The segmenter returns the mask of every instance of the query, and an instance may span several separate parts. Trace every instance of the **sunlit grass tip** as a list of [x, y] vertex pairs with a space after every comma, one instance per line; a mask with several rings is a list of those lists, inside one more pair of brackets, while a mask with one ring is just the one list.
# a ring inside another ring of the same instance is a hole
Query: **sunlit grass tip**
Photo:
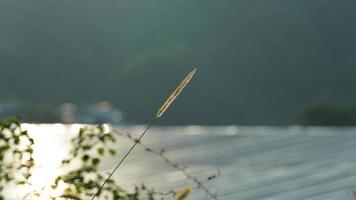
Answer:
[[183, 200], [187, 199], [187, 198], [190, 194], [192, 191], [193, 190], [189, 187], [187, 187], [185, 188], [179, 192], [174, 196], [173, 200]]
[[163, 104], [158, 111], [156, 115], [156, 119], [160, 118], [166, 111], [169, 107], [179, 95], [188, 84], [193, 77], [197, 70], [197, 68], [195, 68], [186, 76], [176, 88], [166, 100]]

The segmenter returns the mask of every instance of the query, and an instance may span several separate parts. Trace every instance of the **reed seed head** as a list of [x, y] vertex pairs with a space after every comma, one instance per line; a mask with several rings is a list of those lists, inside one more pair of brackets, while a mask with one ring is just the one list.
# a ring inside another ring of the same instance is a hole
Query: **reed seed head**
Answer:
[[185, 188], [179, 192], [174, 196], [173, 200], [183, 200], [187, 199], [187, 198], [190, 194], [192, 191], [193, 190], [189, 187], [187, 187]]
[[196, 72], [197, 70], [197, 68], [195, 68], [186, 76], [176, 88], [166, 100], [160, 108], [156, 115], [156, 119], [160, 118], [166, 111], [169, 107], [188, 84]]

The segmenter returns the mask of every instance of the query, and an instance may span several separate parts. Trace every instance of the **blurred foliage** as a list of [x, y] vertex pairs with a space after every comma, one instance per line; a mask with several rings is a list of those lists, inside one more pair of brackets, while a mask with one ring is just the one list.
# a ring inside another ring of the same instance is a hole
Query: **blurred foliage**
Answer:
[[[68, 157], [62, 162], [61, 168], [69, 170], [56, 178], [52, 186], [53, 190], [57, 189], [60, 184], [64, 184], [66, 188], [61, 196], [52, 197], [53, 200], [58, 199], [74, 199], [78, 200], [91, 198], [98, 190], [106, 178], [98, 169], [101, 162], [102, 157], [106, 155], [113, 156], [116, 154], [116, 150], [108, 146], [115, 143], [116, 139], [112, 133], [108, 133], [103, 125], [99, 125], [94, 127], [89, 126], [81, 129], [77, 135], [71, 140], [72, 148]], [[29, 184], [29, 180], [34, 163], [32, 146], [34, 143], [33, 139], [24, 131], [21, 128], [20, 120], [16, 116], [4, 121], [0, 121], [0, 195], [0, 200], [4, 199], [1, 192], [8, 184], [13, 182], [19, 185]], [[101, 191], [97, 197], [107, 199], [137, 200], [141, 199], [150, 200], [155, 200], [153, 190], [148, 190], [145, 186], [135, 187], [133, 192], [126, 191], [117, 185], [114, 180], [109, 180], [106, 185]], [[41, 198], [41, 191], [33, 191], [27, 194], [24, 198]]]
[[[29, 179], [31, 176], [31, 170], [34, 165], [32, 144], [33, 146], [34, 142], [32, 138], [30, 138], [27, 132], [22, 130], [20, 125], [19, 118], [13, 117], [4, 121], [0, 121], [0, 182], [0, 191], [2, 191], [7, 184], [13, 183], [21, 185], [27, 184]], [[0, 199], [4, 199], [4, 197], [0, 194]]]
[[[60, 199], [64, 198], [69, 199], [90, 199], [98, 190], [107, 177], [100, 173], [99, 168], [103, 156], [114, 156], [117, 151], [109, 146], [117, 141], [113, 134], [107, 131], [104, 125], [99, 125], [94, 127], [88, 126], [79, 130], [78, 135], [71, 140], [72, 146], [69, 157], [62, 161], [62, 167], [72, 169], [57, 177], [52, 186], [53, 189], [58, 188], [60, 184], [65, 184], [66, 188], [63, 194], [59, 197], [53, 197], [53, 199]], [[112, 199], [135, 200], [141, 199], [154, 200], [153, 192], [147, 190], [143, 187], [136, 187], [133, 192], [129, 192], [122, 189], [115, 181], [111, 179], [107, 182], [98, 195], [98, 199], [102, 198], [107, 199]]]
[[296, 116], [295, 120], [297, 124], [304, 125], [309, 126], [307, 125], [328, 126], [351, 126], [356, 125], [356, 104], [346, 105], [340, 105], [329, 103], [323, 103], [307, 107], [306, 107], [299, 112]]

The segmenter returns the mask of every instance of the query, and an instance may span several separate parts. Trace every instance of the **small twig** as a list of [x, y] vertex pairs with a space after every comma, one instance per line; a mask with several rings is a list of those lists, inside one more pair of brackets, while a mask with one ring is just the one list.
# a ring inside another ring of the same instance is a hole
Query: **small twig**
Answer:
[[[137, 144], [139, 144], [142, 147], [148, 152], [152, 153], [158, 156], [162, 159], [168, 164], [179, 171], [181, 171], [187, 179], [191, 180], [196, 184], [196, 188], [201, 189], [206, 193], [212, 198], [217, 200], [217, 196], [204, 186], [203, 182], [198, 180], [197, 178], [186, 171], [187, 168], [184, 166], [182, 166], [175, 162], [171, 160], [166, 156], [164, 155], [165, 151], [166, 150], [162, 149], [159, 151], [154, 150], [143, 143], [141, 142]], [[113, 132], [121, 136], [123, 136], [134, 142], [136, 141], [129, 133], [115, 132]], [[219, 172], [216, 176], [215, 174], [210, 176], [209, 176], [207, 181], [209, 181], [215, 178], [219, 175]]]

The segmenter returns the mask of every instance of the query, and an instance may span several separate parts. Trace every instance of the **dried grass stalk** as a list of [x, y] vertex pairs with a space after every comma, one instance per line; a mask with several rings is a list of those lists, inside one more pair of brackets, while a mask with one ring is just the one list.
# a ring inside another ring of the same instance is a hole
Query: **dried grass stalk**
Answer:
[[174, 101], [179, 94], [180, 94], [190, 81], [196, 72], [197, 70], [197, 68], [195, 68], [185, 77], [177, 87], [171, 94], [163, 104], [160, 108], [156, 115], [156, 119], [160, 118], [166, 111], [169, 107]]
[[190, 194], [192, 191], [192, 189], [188, 187], [186, 188], [185, 188], [179, 192], [174, 196], [173, 200], [183, 200], [187, 199], [187, 198]]

